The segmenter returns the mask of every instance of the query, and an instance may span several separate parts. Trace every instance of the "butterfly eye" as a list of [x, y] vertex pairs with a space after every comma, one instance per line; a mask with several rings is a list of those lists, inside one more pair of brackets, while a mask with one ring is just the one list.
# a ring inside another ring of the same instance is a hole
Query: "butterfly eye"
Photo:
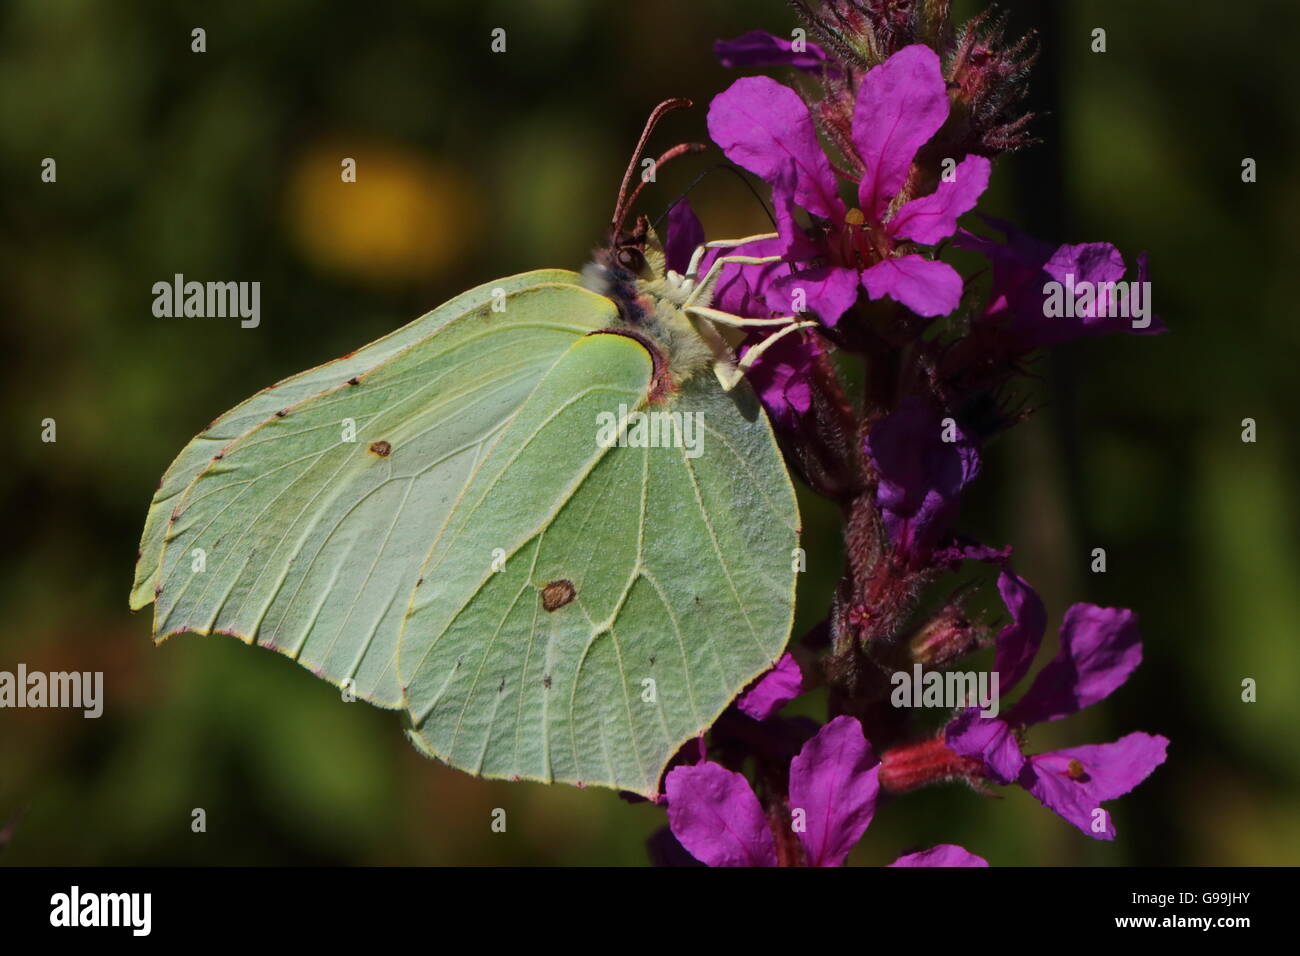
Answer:
[[618, 264], [624, 268], [634, 273], [640, 273], [644, 270], [646, 263], [644, 257], [640, 251], [634, 247], [624, 246], [619, 249], [616, 256]]

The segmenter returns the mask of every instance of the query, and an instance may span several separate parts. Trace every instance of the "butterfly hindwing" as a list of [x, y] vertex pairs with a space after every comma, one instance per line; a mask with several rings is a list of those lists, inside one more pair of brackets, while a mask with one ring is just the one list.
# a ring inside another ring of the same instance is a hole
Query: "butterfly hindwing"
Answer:
[[[653, 795], [663, 768], [682, 743], [707, 729], [739, 691], [778, 657], [789, 634], [793, 608], [792, 550], [797, 544], [797, 507], [769, 424], [746, 386], [724, 394], [711, 378], [697, 377], [665, 402], [647, 406], [645, 393], [629, 397], [650, 367], [632, 340], [614, 334], [584, 338], [552, 372], [554, 392], [543, 381], [492, 453], [496, 457], [468, 487], [476, 512], [466, 512], [460, 535], [435, 543], [401, 640], [399, 663], [415, 743], [426, 752], [469, 772], [490, 776], [600, 785]], [[615, 412], [620, 402], [630, 409], [688, 416], [703, 433], [697, 456], [670, 438], [655, 447], [618, 447], [593, 455], [597, 411]], [[510, 554], [503, 566], [488, 567], [495, 546]], [[524, 487], [536, 490], [529, 504], [520, 506]], [[541, 422], [549, 422], [555, 438], [542, 439]]]

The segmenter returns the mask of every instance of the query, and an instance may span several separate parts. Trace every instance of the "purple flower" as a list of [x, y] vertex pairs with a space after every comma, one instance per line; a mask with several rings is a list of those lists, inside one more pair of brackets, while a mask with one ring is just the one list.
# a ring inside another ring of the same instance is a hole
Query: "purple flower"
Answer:
[[761, 30], [754, 30], [733, 40], [715, 42], [714, 51], [720, 63], [728, 68], [772, 67], [791, 66], [809, 73], [819, 72], [828, 59], [825, 51], [817, 44], [805, 42], [803, 51], [796, 51], [792, 42], [780, 38]]
[[[843, 715], [826, 724], [791, 761], [789, 772], [790, 821], [809, 866], [840, 866], [871, 823], [879, 790], [879, 764], [856, 719]], [[673, 836], [695, 858], [711, 866], [775, 866], [778, 862], [776, 844], [767, 816], [745, 777], [712, 762], [674, 768], [665, 779], [669, 823]], [[897, 865], [987, 865], [967, 853], [971, 862], [960, 862], [960, 848], [943, 847], [927, 852], [954, 849], [934, 857], [948, 862], [914, 861], [924, 853], [901, 858]]]
[[803, 674], [793, 655], [786, 652], [774, 667], [759, 678], [737, 699], [736, 706], [744, 713], [756, 720], [763, 721], [774, 715], [788, 702], [803, 693]]
[[[748, 380], [778, 427], [794, 429], [812, 406], [811, 387], [808, 380], [813, 364], [821, 354], [821, 347], [812, 335], [785, 336], [765, 352], [749, 371]], [[735, 315], [766, 318], [773, 314], [762, 296], [762, 287], [780, 265], [762, 267], [726, 265], [722, 271], [712, 299], [713, 306]], [[706, 240], [703, 228], [687, 200], [681, 199], [669, 212], [664, 251], [667, 268], [685, 275], [694, 250]], [[717, 256], [724, 253], [763, 256], [785, 251], [785, 246], [778, 240], [756, 242], [734, 249], [707, 251], [700, 266], [701, 273], [705, 275]], [[740, 350], [739, 356], [763, 339], [763, 334], [753, 334]]]
[[[1060, 719], [1100, 701], [1124, 683], [1141, 661], [1141, 641], [1133, 611], [1079, 603], [1067, 610], [1060, 632], [1060, 651], [1037, 676], [1028, 689], [1003, 718], [982, 718], [976, 708], [967, 708], [947, 725], [944, 736], [948, 747], [959, 755], [980, 759], [988, 776], [1003, 785], [1018, 784], [1049, 808], [1087, 834], [1099, 839], [1113, 840], [1115, 832], [1109, 816], [1099, 805], [1130, 792], [1164, 761], [1168, 739], [1135, 731], [1115, 743], [1085, 746], [1026, 757], [1021, 748], [1021, 734], [1032, 724]], [[1041, 643], [1045, 628], [1044, 606], [1027, 583], [1007, 570], [999, 578], [999, 588], [1014, 620], [998, 634], [995, 664], [1003, 695], [1025, 675]]]
[[977, 448], [953, 422], [945, 427], [944, 418], [929, 401], [918, 396], [909, 396], [893, 411], [874, 425], [864, 445], [878, 476], [877, 503], [893, 543], [913, 566], [923, 564], [937, 547], [945, 542], [957, 513], [961, 491], [979, 474], [980, 460]]
[[[1112, 333], [1159, 334], [1168, 330], [1159, 317], [1149, 313], [1145, 320], [1121, 315], [1123, 304], [1132, 315], [1138, 302], [1150, 313], [1149, 276], [1146, 254], [1137, 255], [1137, 299], [1131, 285], [1123, 282], [1127, 269], [1122, 254], [1112, 245], [1104, 242], [1054, 246], [1021, 232], [1011, 224], [985, 216], [985, 220], [1006, 237], [1002, 243], [959, 229], [955, 244], [982, 253], [992, 263], [992, 287], [982, 323], [997, 326], [1011, 348], [1019, 352], [1059, 344], [1079, 338]], [[1124, 288], [1125, 299], [1121, 302], [1119, 293], [1106, 284]], [[1053, 282], [1060, 295], [1053, 298]]]
[[[788, 431], [797, 430], [812, 406], [812, 392], [809, 379], [814, 364], [822, 354], [822, 347], [814, 335], [798, 333], [784, 337], [764, 352], [750, 369], [747, 377], [776, 425]], [[782, 262], [761, 266], [726, 264], [721, 271], [711, 302], [714, 307], [738, 316], [766, 318], [775, 314], [768, 291], [790, 267]], [[719, 254], [764, 257], [774, 255], [811, 254], [812, 246], [793, 225], [792, 200], [793, 174], [788, 167], [778, 178], [778, 184], [774, 189], [778, 219], [787, 238], [761, 240], [731, 249], [709, 250], [699, 268], [705, 275]], [[752, 333], [740, 350], [740, 356], [767, 337], [762, 333]], [[790, 307], [778, 305], [778, 311], [789, 315]], [[856, 286], [849, 291], [850, 303], [857, 293]]]
[[[809, 109], [795, 91], [764, 76], [742, 78], [712, 101], [708, 119], [710, 134], [728, 157], [772, 185], [780, 238], [773, 246], [800, 268], [766, 282], [762, 291], [770, 309], [786, 312], [801, 303], [832, 327], [854, 302], [859, 284], [873, 300], [887, 295], [925, 318], [944, 315], [956, 308], [962, 293], [962, 277], [948, 265], [919, 254], [917, 246], [934, 244], [956, 232], [957, 218], [972, 208], [989, 183], [990, 162], [982, 156], [967, 156], [942, 178], [934, 192], [916, 199], [910, 196], [913, 161], [918, 151], [947, 120], [949, 104], [937, 54], [926, 46], [908, 46], [866, 74], [858, 88], [851, 133], [864, 176], [858, 184], [858, 208], [848, 209], [840, 198], [835, 173], [820, 146]], [[816, 216], [814, 249], [807, 249], [808, 237], [794, 222], [787, 201]]]

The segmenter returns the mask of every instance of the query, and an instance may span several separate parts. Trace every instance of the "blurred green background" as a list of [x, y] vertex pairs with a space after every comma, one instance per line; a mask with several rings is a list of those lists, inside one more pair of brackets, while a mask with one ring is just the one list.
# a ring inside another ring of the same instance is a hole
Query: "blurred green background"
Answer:
[[[795, 23], [782, 0], [307, 3], [11, 1], [0, 8], [0, 234], [6, 530], [0, 561], [0, 670], [103, 670], [108, 701], [99, 721], [61, 710], [0, 712], [0, 862], [16, 864], [281, 863], [638, 864], [663, 812], [604, 792], [479, 781], [426, 760], [404, 742], [396, 715], [349, 703], [290, 661], [225, 638], [181, 637], [158, 649], [126, 603], [139, 531], [156, 482], [175, 452], [213, 417], [264, 385], [368, 342], [468, 286], [530, 267], [581, 265], [606, 224], [619, 178], [643, 119], [658, 99], [685, 94], [702, 105], [665, 121], [655, 143], [704, 138], [704, 104], [734, 77], [712, 60], [712, 41], [761, 27], [785, 35]], [[1036, 750], [1112, 739], [1137, 728], [1172, 738], [1168, 764], [1113, 808], [1120, 840], [1095, 844], [1017, 791], [989, 800], [957, 787], [921, 792], [882, 809], [854, 859], [872, 865], [933, 842], [959, 842], [997, 864], [1294, 864], [1300, 861], [1300, 687], [1295, 362], [1300, 353], [1293, 280], [1300, 251], [1300, 112], [1294, 104], [1300, 7], [1290, 0], [1190, 4], [1180, 0], [1008, 3], [1017, 29], [1039, 28], [1043, 51], [1031, 91], [1045, 144], [1001, 161], [981, 208], [1056, 241], [1112, 240], [1128, 255], [1150, 251], [1155, 301], [1172, 334], [1084, 342], [1041, 361], [1040, 414], [992, 447], [962, 523], [986, 542], [1016, 544], [1018, 570], [1039, 587], [1055, 620], [1076, 599], [1137, 609], [1147, 657], [1134, 679], [1101, 707], [1034, 733]], [[262, 321], [154, 318], [151, 285], [173, 277], [262, 281]], [[809, 501], [801, 627], [822, 615], [839, 557], [832, 517]], [[762, 212], [734, 177], [715, 175], [691, 195], [712, 238], [762, 229]], [[644, 207], [655, 215], [712, 159], [692, 158], [664, 171]], [[1089, 573], [1089, 552], [1107, 548], [1108, 573]], [[343, 156], [357, 159], [358, 183], [339, 182]], [[1241, 703], [1241, 678], [1259, 681], [1258, 703]], [[39, 181], [42, 158], [57, 159], [57, 184]], [[1258, 160], [1258, 183], [1241, 183], [1242, 158]], [[1107, 29], [1107, 53], [1089, 52], [1093, 27]], [[490, 832], [494, 807], [508, 810], [508, 833]], [[1242, 444], [1242, 418], [1258, 421], [1258, 443]], [[507, 30], [507, 53], [489, 52], [493, 28]], [[190, 52], [192, 28], [207, 30], [207, 53]], [[44, 418], [57, 419], [58, 443], [39, 440]], [[191, 810], [207, 811], [207, 833], [191, 833]]]

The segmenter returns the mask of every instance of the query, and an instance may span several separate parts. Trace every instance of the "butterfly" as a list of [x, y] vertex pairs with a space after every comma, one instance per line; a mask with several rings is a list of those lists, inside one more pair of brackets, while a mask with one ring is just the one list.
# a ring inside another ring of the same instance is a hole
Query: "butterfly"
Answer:
[[[154, 604], [153, 633], [157, 644], [178, 633], [224, 634], [283, 653], [360, 699], [405, 713], [406, 734], [421, 752], [481, 777], [605, 786], [653, 797], [675, 751], [712, 724], [739, 692], [780, 658], [792, 626], [799, 519], [794, 492], [768, 420], [743, 374], [769, 342], [811, 324], [794, 318], [746, 320], [709, 307], [722, 267], [773, 261], [724, 253], [759, 237], [708, 245], [721, 250], [702, 276], [707, 246], [697, 248], [684, 275], [667, 270], [662, 245], [644, 216], [627, 230], [634, 167], [660, 117], [690, 101], [669, 99], [651, 113], [620, 189], [607, 244], [582, 273], [546, 268], [479, 285], [368, 346], [264, 389], [211, 423], [181, 451], [164, 475], [147, 515], [131, 598], [134, 610]], [[772, 333], [737, 362], [726, 331], [753, 327]]]

